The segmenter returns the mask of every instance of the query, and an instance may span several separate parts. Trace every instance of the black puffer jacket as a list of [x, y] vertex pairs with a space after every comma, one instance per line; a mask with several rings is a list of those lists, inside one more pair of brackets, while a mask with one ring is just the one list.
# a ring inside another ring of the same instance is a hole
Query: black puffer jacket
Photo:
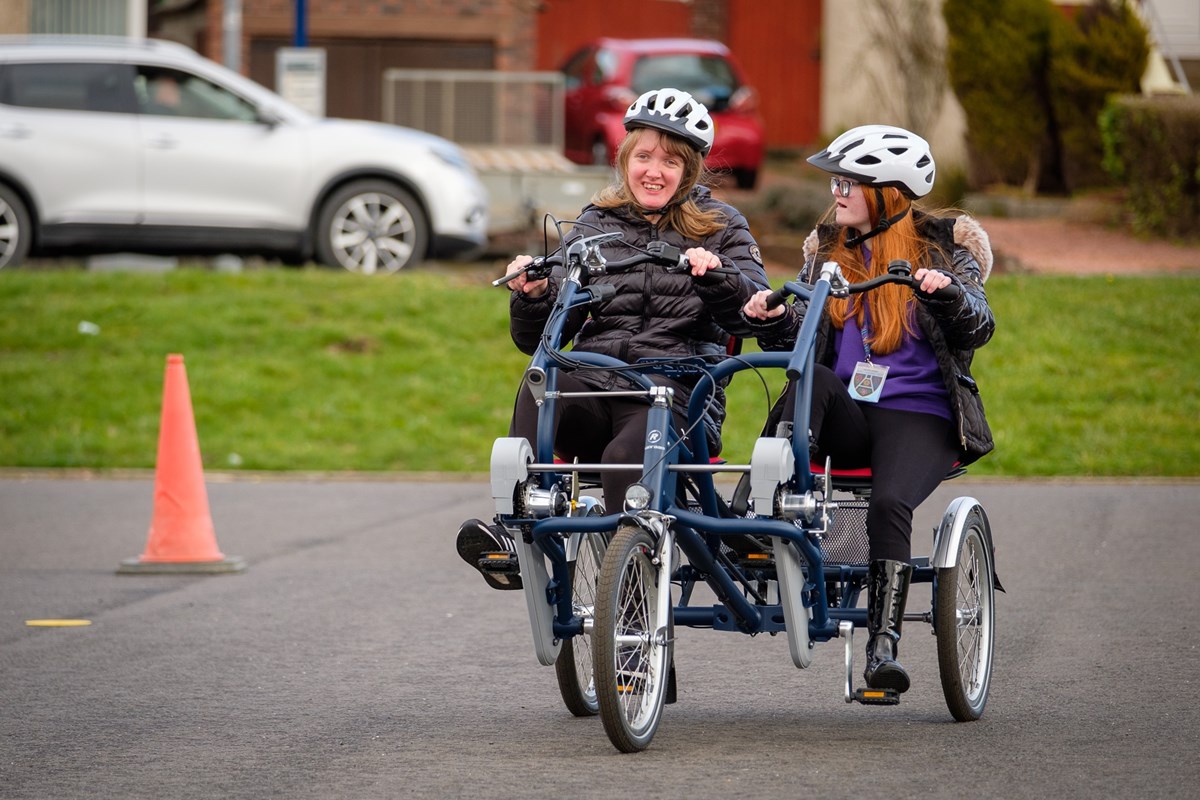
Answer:
[[[722, 229], [700, 241], [690, 241], [674, 230], [662, 230], [625, 208], [604, 209], [588, 204], [578, 219], [590, 225], [575, 225], [566, 242], [603, 231], [620, 231], [625, 242], [640, 248], [660, 239], [680, 248], [702, 247], [719, 257], [723, 267], [739, 269], [739, 275], [710, 273], [698, 280], [689, 274], [668, 273], [662, 266], [644, 265], [623, 273], [590, 278], [590, 282], [613, 284], [617, 292], [604, 303], [573, 311], [564, 328], [563, 342], [573, 339], [574, 350], [605, 354], [631, 363], [643, 358], [667, 358], [724, 353], [730, 336], [744, 336], [751, 333], [739, 310], [754, 292], [770, 288], [761, 260], [761, 254], [743, 215], [731, 206], [713, 198], [706, 187], [696, 187], [692, 197], [702, 210], [718, 209], [729, 221]], [[560, 269], [551, 276], [548, 293], [532, 300], [520, 291], [513, 292], [510, 302], [510, 331], [515, 345], [529, 355], [536, 349], [563, 275]], [[720, 427], [724, 417], [725, 396], [720, 390], [705, 419], [710, 449], [714, 455], [720, 451]], [[588, 373], [585, 379], [601, 388], [618, 388], [620, 379], [612, 373]], [[605, 246], [605, 256], [614, 261], [631, 257], [635, 251], [618, 241]], [[676, 407], [685, 411], [694, 379], [675, 394]]]
[[[988, 342], [994, 331], [995, 323], [983, 287], [992, 267], [992, 255], [987, 234], [971, 217], [939, 218], [915, 212], [914, 217], [919, 233], [938, 246], [931, 249], [933, 263], [924, 266], [945, 271], [962, 290], [957, 299], [935, 300], [922, 293], [917, 294], [916, 316], [922, 332], [933, 348], [950, 397], [951, 409], [956, 423], [961, 463], [967, 464], [992, 451], [994, 444], [978, 388], [970, 370], [975, 350]], [[765, 350], [791, 349], [807, 307], [798, 301], [782, 316], [766, 321], [751, 321], [760, 345]], [[812, 232], [805, 243], [805, 265], [797, 278], [802, 282], [815, 282], [820, 267], [836, 244], [840, 226], [822, 225]], [[836, 357], [833, 346], [832, 323], [828, 311], [824, 310], [815, 345], [815, 360], [831, 367]], [[950, 254], [948, 264], [940, 253]]]

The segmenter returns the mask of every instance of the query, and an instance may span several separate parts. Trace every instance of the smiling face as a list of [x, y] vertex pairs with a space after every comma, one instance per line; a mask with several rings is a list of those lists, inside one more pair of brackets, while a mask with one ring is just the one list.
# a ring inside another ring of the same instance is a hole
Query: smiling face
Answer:
[[687, 165], [686, 153], [682, 148], [687, 146], [668, 140], [665, 135], [653, 129], [639, 128], [630, 133], [629, 152], [625, 167], [626, 181], [631, 193], [640, 206], [651, 211], [660, 209], [672, 199], [679, 187]]

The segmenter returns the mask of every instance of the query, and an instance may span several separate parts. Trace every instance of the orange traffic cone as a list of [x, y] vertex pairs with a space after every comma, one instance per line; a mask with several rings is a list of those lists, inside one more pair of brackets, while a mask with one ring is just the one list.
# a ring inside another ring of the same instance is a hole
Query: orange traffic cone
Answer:
[[122, 560], [117, 573], [220, 573], [241, 571], [246, 565], [241, 558], [224, 556], [218, 549], [209, 507], [190, 395], [182, 355], [170, 354], [167, 360], [156, 468], [153, 514], [145, 552], [139, 558]]

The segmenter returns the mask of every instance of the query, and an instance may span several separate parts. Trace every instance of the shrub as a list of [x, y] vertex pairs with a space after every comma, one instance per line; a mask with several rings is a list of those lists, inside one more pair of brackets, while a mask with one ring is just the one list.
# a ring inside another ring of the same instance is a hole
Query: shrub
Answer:
[[1142, 233], [1186, 237], [1200, 236], [1200, 99], [1195, 96], [1152, 97], [1120, 96], [1112, 99], [1102, 113], [1100, 125], [1103, 135], [1104, 167], [1114, 178], [1128, 187], [1126, 204], [1131, 213], [1134, 229]]
[[946, 0], [942, 10], [949, 30], [947, 63], [951, 85], [965, 111], [972, 183], [976, 186], [998, 183], [1022, 186], [1027, 193], [1044, 192], [1059, 193], [1106, 183], [1101, 163], [1102, 145], [1097, 118], [1110, 93], [1136, 91], [1148, 56], [1147, 32], [1124, 0], [1095, 0], [1069, 20], [1047, 0], [995, 0], [986, 4], [968, 0]]
[[1125, 2], [1112, 3], [1099, 0], [1077, 13], [1073, 25], [1055, 25], [1051, 41], [1050, 96], [1061, 142], [1063, 182], [1066, 190], [1070, 191], [1106, 185], [1110, 182], [1102, 164], [1104, 149], [1098, 119], [1110, 94], [1137, 93], [1149, 52], [1147, 32], [1136, 15]]
[[972, 183], [978, 186], [1000, 182], [1035, 189], [1051, 119], [1048, 85], [1045, 78], [1052, 25], [1062, 22], [1047, 0], [996, 0], [984, 4], [973, 0], [946, 0], [942, 10], [948, 28], [947, 61], [950, 83], [967, 117], [967, 141]]

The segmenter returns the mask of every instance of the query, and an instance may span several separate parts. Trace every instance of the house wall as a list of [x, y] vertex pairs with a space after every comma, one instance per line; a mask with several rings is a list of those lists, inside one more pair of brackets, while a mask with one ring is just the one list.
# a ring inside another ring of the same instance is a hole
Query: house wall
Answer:
[[[387, 68], [486, 69], [505, 71], [554, 70], [581, 44], [598, 36], [688, 36], [717, 39], [729, 45], [747, 72], [747, 80], [759, 90], [769, 147], [811, 146], [819, 135], [821, 0], [517, 0], [308, 0], [307, 34], [309, 46], [325, 48], [327, 61], [327, 113], [332, 116], [380, 119], [381, 77]], [[295, 0], [242, 0], [242, 70], [267, 87], [275, 88], [274, 55], [278, 48], [292, 45]], [[208, 57], [222, 62], [224, 2], [208, 0], [206, 28], [197, 47]]]
[[[528, 70], [536, 54], [535, 1], [527, 0], [307, 0], [307, 45], [327, 49], [327, 115], [380, 120], [383, 72], [390, 68]], [[292, 46], [295, 31], [294, 0], [242, 0], [242, 71], [269, 88], [275, 88], [275, 53], [278, 48]], [[203, 48], [205, 56], [221, 62], [223, 1], [209, 0]]]
[[[892, 124], [911, 129], [928, 140], [941, 170], [965, 168], [967, 158], [965, 144], [966, 121], [964, 113], [947, 81], [943, 90], [933, 97], [941, 97], [937, 113], [930, 115], [918, 113], [906, 103], [905, 80], [910, 71], [894, 57], [884, 55], [872, 35], [873, 26], [882, 26], [883, 18], [878, 10], [879, 0], [824, 0], [823, 48], [822, 52], [820, 128], [825, 142], [851, 127], [873, 123]], [[947, 32], [940, 10], [940, 0], [935, 0], [937, 12], [932, 15], [922, 33], [944, 50]]]
[[20, 34], [28, 32], [29, 28], [26, 2], [14, 2], [8, 1], [0, 3], [0, 34]]

